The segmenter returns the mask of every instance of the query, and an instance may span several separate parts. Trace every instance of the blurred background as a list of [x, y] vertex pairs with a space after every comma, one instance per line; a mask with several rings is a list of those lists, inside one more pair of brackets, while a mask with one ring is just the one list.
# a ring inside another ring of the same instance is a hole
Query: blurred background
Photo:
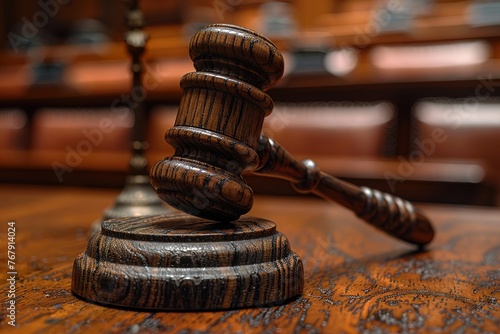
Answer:
[[[140, 1], [149, 38], [144, 56], [144, 90], [131, 89], [130, 59], [124, 41], [127, 1], [109, 0], [35, 0], [11, 1], [3, 0], [0, 7], [0, 182], [102, 187], [122, 187], [127, 171], [131, 130], [134, 122], [130, 109], [137, 103], [144, 103], [150, 147], [147, 153], [151, 163], [173, 153], [164, 140], [164, 132], [173, 125], [180, 96], [179, 80], [182, 75], [193, 70], [188, 54], [189, 38], [206, 24], [224, 22], [251, 28], [271, 39], [284, 54], [286, 63], [285, 76], [281, 83], [269, 91], [276, 104], [273, 114], [266, 119], [264, 130], [299, 158], [313, 158], [322, 170], [357, 184], [371, 186], [416, 201], [492, 206], [500, 205], [500, 80], [500, 1], [410, 0], [304, 0], [276, 1], [254, 0], [226, 0]], [[265, 180], [246, 174], [246, 178], [257, 193], [293, 194], [286, 182]]]

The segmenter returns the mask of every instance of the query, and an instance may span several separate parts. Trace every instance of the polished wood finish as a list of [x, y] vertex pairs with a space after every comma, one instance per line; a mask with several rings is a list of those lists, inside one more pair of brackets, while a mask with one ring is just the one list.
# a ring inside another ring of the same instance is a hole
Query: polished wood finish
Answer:
[[280, 304], [300, 294], [303, 288], [303, 267], [301, 259], [291, 251], [287, 238], [277, 231], [274, 223], [263, 219], [245, 218], [229, 223], [210, 221], [184, 214], [146, 217], [123, 218], [105, 221], [102, 225], [102, 230], [91, 239], [85, 252], [79, 255], [75, 261], [72, 280], [72, 291], [87, 300], [110, 306], [118, 306], [156, 310], [203, 310], [230, 309], [255, 306], [266, 306]]
[[242, 170], [256, 168], [258, 161], [256, 151], [265, 116], [272, 112], [273, 100], [263, 91], [278, 82], [284, 72], [284, 59], [271, 41], [247, 29], [229, 25], [213, 25], [203, 29], [193, 37], [190, 47], [190, 54], [197, 72], [188, 73], [180, 80], [183, 93], [174, 127], [165, 134], [166, 141], [176, 149], [174, 155], [156, 163], [151, 170], [152, 184], [161, 199], [173, 206], [191, 214], [210, 219], [229, 221], [237, 219], [250, 210], [253, 201], [251, 189], [240, 176]]
[[281, 78], [284, 68], [284, 59], [271, 41], [247, 29], [223, 24], [205, 27], [193, 37], [190, 47], [190, 54], [197, 72], [188, 73], [181, 80], [181, 86], [184, 90], [174, 128], [167, 131], [165, 138], [175, 149], [175, 154], [155, 164], [151, 171], [152, 183], [160, 198], [169, 204], [188, 213], [205, 218], [226, 221], [236, 220], [251, 209], [253, 191], [240, 176], [243, 171], [255, 169], [259, 172], [289, 179], [296, 183], [296, 188], [304, 192], [312, 192], [342, 204], [370, 223], [393, 236], [418, 245], [425, 245], [433, 239], [434, 231], [428, 219], [410, 203], [394, 196], [364, 187], [360, 188], [320, 172], [311, 160], [302, 165], [277, 144], [260, 135], [265, 117], [272, 112], [273, 103], [270, 97], [262, 91], [273, 85]]
[[[188, 333], [198, 332], [211, 333], [358, 333], [362, 332], [475, 333], [500, 332], [499, 280], [500, 210], [470, 207], [422, 205], [436, 226], [436, 239], [423, 251], [417, 252], [409, 245], [375, 232], [373, 228], [361, 222], [348, 210], [314, 198], [256, 196], [251, 215], [265, 217], [277, 223], [278, 229], [286, 235], [292, 247], [303, 260], [305, 268], [304, 291], [300, 297], [285, 305], [214, 312], [139, 312], [101, 306], [79, 300], [71, 292], [71, 273], [73, 260], [87, 245], [90, 225], [115, 198], [120, 190], [58, 187], [11, 186], [2, 184], [0, 188], [0, 219], [2, 223], [0, 243], [0, 262], [7, 262], [7, 220], [16, 220], [16, 266], [17, 272], [16, 329], [7, 325], [5, 295], [0, 308], [0, 333]], [[7, 291], [6, 270], [1, 271], [0, 291]]]
[[260, 159], [256, 172], [286, 179], [292, 181], [295, 189], [299, 192], [316, 194], [326, 199], [334, 201], [353, 211], [358, 216], [370, 224], [387, 233], [402, 240], [419, 245], [426, 245], [434, 238], [434, 230], [429, 220], [422, 211], [415, 208], [411, 203], [396, 196], [366, 187], [360, 187], [321, 172], [312, 160], [306, 160], [299, 162], [277, 143], [262, 134], [257, 151]]

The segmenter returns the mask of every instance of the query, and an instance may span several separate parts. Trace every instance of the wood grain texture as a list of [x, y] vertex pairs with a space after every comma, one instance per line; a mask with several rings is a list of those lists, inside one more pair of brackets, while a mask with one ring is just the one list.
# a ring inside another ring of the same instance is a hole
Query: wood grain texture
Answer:
[[190, 54], [197, 72], [187, 74], [180, 80], [183, 93], [174, 127], [166, 132], [165, 138], [175, 149], [174, 155], [156, 163], [151, 170], [151, 182], [161, 199], [176, 208], [197, 216], [214, 220], [229, 221], [237, 219], [251, 209], [253, 192], [240, 175], [247, 169], [291, 180], [299, 191], [311, 192], [340, 203], [371, 224], [393, 236], [418, 245], [425, 245], [433, 239], [434, 233], [432, 225], [422, 212], [415, 209], [411, 203], [400, 198], [365, 187], [361, 188], [320, 172], [311, 160], [301, 164], [277, 144], [261, 134], [264, 118], [272, 111], [273, 102], [263, 90], [275, 84], [282, 76], [284, 63], [283, 58], [272, 42], [252, 31], [236, 26], [217, 24], [202, 29], [191, 39]]
[[353, 211], [356, 215], [385, 233], [405, 241], [422, 246], [431, 242], [434, 237], [434, 230], [432, 224], [422, 211], [414, 207], [412, 203], [396, 196], [363, 186], [359, 187], [320, 171], [315, 162], [311, 160], [298, 161], [274, 140], [268, 138], [264, 135], [261, 135], [257, 151], [259, 158], [259, 166], [255, 169], [256, 173], [282, 178], [291, 181], [295, 190], [301, 193], [312, 193], [331, 201], [334, 201]]
[[[73, 260], [87, 245], [87, 233], [91, 224], [114, 199], [119, 191], [1, 185], [0, 190], [0, 219], [3, 225], [0, 231], [0, 262], [6, 263], [6, 220], [15, 220], [17, 228], [17, 327], [14, 331], [6, 323], [6, 300], [3, 296], [0, 312], [0, 332], [7, 333], [358, 333], [496, 333], [500, 331], [500, 238], [500, 210], [450, 206], [423, 206], [435, 224], [437, 233], [434, 241], [422, 252], [415, 252], [412, 247], [395, 239], [389, 238], [362, 222], [349, 211], [318, 199], [302, 198], [256, 197], [251, 215], [270, 218], [287, 237], [292, 247], [303, 260], [305, 271], [305, 287], [301, 297], [285, 305], [216, 312], [139, 312], [100, 306], [82, 301], [71, 294], [71, 272]], [[5, 270], [1, 270], [0, 291], [6, 291]]]
[[274, 101], [263, 91], [277, 83], [283, 74], [284, 68], [283, 58], [272, 42], [252, 31], [232, 25], [217, 24], [206, 27], [193, 36], [190, 46], [190, 55], [197, 71], [184, 75], [181, 80], [183, 93], [174, 127], [165, 133], [165, 138], [175, 149], [174, 155], [156, 163], [150, 173], [153, 186], [162, 200], [179, 209], [197, 216], [216, 220], [229, 221], [237, 219], [250, 210], [253, 202], [253, 192], [240, 175], [243, 170], [256, 167], [258, 160], [255, 150], [257, 146], [264, 119], [272, 110]]
[[301, 259], [291, 251], [289, 243], [285, 236], [278, 232], [273, 222], [262, 219], [248, 217], [229, 223], [211, 221], [183, 214], [114, 219], [103, 222], [101, 232], [92, 237], [87, 246], [87, 250], [78, 256], [74, 263], [72, 279], [72, 291], [85, 300], [108, 306], [119, 306], [137, 309], [162, 310], [212, 310], [275, 305], [280, 304], [300, 294], [303, 288], [303, 267]]

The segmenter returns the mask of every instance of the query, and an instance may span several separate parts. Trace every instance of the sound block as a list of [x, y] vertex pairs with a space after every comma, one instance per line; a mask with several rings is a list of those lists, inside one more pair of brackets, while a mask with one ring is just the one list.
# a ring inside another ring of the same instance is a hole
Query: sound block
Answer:
[[92, 237], [85, 252], [79, 255], [74, 262], [72, 278], [72, 291], [81, 298], [100, 304], [138, 309], [161, 310], [209, 310], [242, 308], [280, 304], [300, 294], [303, 288], [303, 265], [301, 259], [291, 249], [287, 238], [277, 230], [273, 222], [258, 218], [244, 218], [228, 223], [212, 221], [183, 214], [172, 214], [146, 217], [117, 218], [103, 222], [101, 231]]

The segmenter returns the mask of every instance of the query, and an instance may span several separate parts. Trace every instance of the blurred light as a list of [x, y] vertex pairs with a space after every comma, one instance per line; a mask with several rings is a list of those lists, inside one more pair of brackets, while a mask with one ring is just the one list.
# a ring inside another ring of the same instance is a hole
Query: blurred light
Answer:
[[443, 67], [461, 66], [482, 64], [490, 58], [490, 45], [485, 41], [472, 41], [468, 42], [462, 42], [441, 44], [425, 45], [391, 46], [378, 46], [373, 49], [370, 55], [371, 62], [376, 67], [382, 69], [436, 68]]
[[343, 76], [348, 74], [354, 70], [358, 63], [358, 55], [357, 51], [353, 48], [341, 48], [328, 52], [324, 61], [324, 65], [328, 72], [338, 76]]
[[500, 127], [500, 104], [496, 103], [472, 103], [465, 101], [461, 103], [457, 101], [456, 103], [449, 103], [429, 102], [425, 101], [420, 103], [417, 109], [416, 117], [421, 121], [436, 127], [449, 126], [457, 129], [463, 122], [468, 128], [475, 127], [479, 127], [483, 128], [496, 127]]
[[26, 114], [22, 111], [18, 109], [2, 111], [0, 113], [0, 122], [2, 126], [3, 127], [11, 129], [22, 129], [27, 123], [27, 118]]

